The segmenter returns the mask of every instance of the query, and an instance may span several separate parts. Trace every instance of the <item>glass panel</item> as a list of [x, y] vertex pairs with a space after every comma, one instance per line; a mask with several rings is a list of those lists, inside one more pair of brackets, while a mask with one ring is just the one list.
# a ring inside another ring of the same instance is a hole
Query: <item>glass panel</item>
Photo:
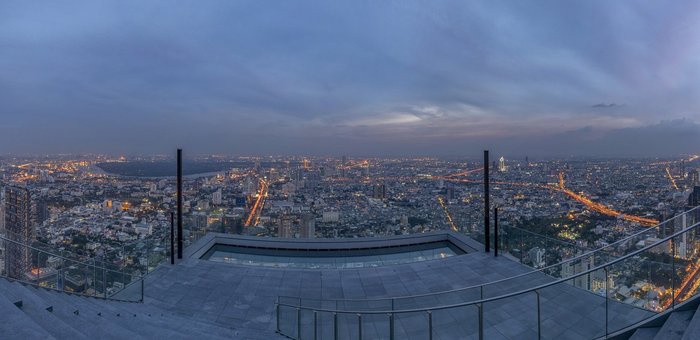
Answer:
[[608, 332], [611, 333], [646, 319], [668, 308], [672, 302], [673, 273], [671, 259], [671, 242], [665, 242], [639, 254], [609, 266], [608, 277], [609, 290], [607, 295], [610, 299], [608, 307]]
[[477, 305], [469, 305], [455, 308], [436, 310], [432, 311], [433, 317], [433, 335], [434, 339], [478, 339], [479, 331], [479, 315]]
[[592, 273], [547, 287], [539, 290], [540, 300], [540, 314], [542, 339], [559, 339], [567, 336], [576, 338], [589, 339], [599, 338], [605, 336], [605, 310], [606, 306], [605, 287], [605, 270], [600, 270]]
[[484, 339], [500, 338], [527, 339], [536, 338], [537, 326], [537, 297], [534, 292], [530, 292], [494, 301], [483, 303]]
[[428, 339], [428, 320], [427, 313], [423, 312], [416, 312], [414, 313], [398, 313], [394, 315], [394, 322], [395, 334], [394, 332], [395, 339]]

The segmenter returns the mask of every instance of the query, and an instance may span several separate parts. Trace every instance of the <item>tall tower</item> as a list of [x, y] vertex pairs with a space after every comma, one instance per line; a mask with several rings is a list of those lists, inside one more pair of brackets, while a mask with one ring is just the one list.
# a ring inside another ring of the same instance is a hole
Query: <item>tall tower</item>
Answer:
[[504, 157], [500, 157], [499, 160], [498, 167], [498, 171], [501, 172], [505, 172], [506, 170], [505, 160]]
[[18, 243], [6, 242], [6, 253], [5, 272], [9, 277], [17, 279], [23, 279], [24, 274], [30, 269], [31, 263], [31, 256], [30, 249], [22, 245], [29, 245], [35, 236], [34, 227], [32, 219], [31, 196], [30, 191], [26, 188], [14, 186], [8, 186], [5, 190], [5, 225], [7, 238]]

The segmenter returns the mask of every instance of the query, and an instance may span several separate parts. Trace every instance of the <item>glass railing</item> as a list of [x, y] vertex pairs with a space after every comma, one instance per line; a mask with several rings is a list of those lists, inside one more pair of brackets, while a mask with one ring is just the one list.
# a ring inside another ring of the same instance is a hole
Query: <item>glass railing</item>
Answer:
[[[527, 338], [556, 339], [565, 334], [587, 339], [604, 337], [636, 327], [658, 314], [673, 310], [680, 304], [696, 295], [700, 280], [700, 254], [697, 250], [699, 223], [695, 223], [694, 214], [684, 214], [664, 223], [672, 223], [677, 230], [667, 236], [646, 241], [643, 246], [633, 239], [625, 239], [634, 245], [629, 248], [620, 243], [607, 251], [600, 251], [577, 258], [573, 264], [589, 266], [575, 274], [559, 278], [548, 276], [543, 283], [491, 297], [486, 297], [466, 302], [451, 300], [441, 302], [430, 307], [411, 308], [342, 309], [327, 305], [315, 307], [286, 303], [280, 300], [276, 305], [276, 327], [278, 333], [294, 339], [333, 338], [338, 339], [379, 338], [397, 339], [410, 338], [505, 338], [516, 339]], [[561, 264], [558, 272], [565, 272]], [[690, 226], [682, 230], [683, 223]]]
[[[517, 228], [500, 229], [505, 234], [498, 240], [508, 240], [502, 243], [510, 245], [500, 247], [502, 253], [518, 262], [523, 249], [534, 249], [536, 246], [551, 252], [554, 248], [557, 252], [549, 258], [556, 259], [560, 256], [569, 256], [569, 258], [532, 271], [526, 271], [521, 274], [490, 282], [450, 290], [417, 295], [402, 296], [387, 298], [357, 299], [324, 299], [283, 296], [278, 297], [278, 303], [311, 308], [330, 308], [342, 310], [391, 310], [411, 308], [425, 308], [448, 302], [468, 302], [502, 295], [507, 293], [532, 287], [558, 279], [570, 277], [625, 256], [638, 250], [666, 235], [675, 233], [699, 221], [700, 206], [678, 215], [654, 227], [642, 230], [616, 242], [588, 252], [570, 243], [551, 239]], [[578, 286], [586, 285], [593, 279], [590, 276], [573, 281]]]
[[58, 249], [57, 246], [31, 240], [29, 245], [20, 241], [23, 239], [7, 231], [5, 236], [0, 236], [0, 244], [2, 248], [2, 276], [25, 283], [70, 293], [101, 298], [128, 301], [143, 301], [143, 280], [147, 274], [154, 270], [157, 265], [169, 258], [169, 236], [144, 239], [123, 246], [118, 254], [105, 253], [100, 256], [91, 256]]

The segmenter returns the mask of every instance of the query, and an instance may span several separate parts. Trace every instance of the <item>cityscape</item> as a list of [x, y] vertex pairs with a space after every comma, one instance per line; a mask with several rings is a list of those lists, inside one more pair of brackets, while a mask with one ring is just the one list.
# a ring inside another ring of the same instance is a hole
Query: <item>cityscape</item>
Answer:
[[[483, 240], [483, 164], [475, 160], [443, 160], [436, 158], [273, 157], [240, 157], [204, 156], [185, 161], [184, 200], [184, 237], [187, 244], [210, 232], [266, 237], [297, 238], [363, 238], [426, 233], [447, 229]], [[174, 176], [161, 176], [164, 168], [175, 166], [166, 156], [130, 158], [98, 156], [23, 157], [3, 157], [0, 169], [3, 180], [2, 225], [7, 237], [81, 261], [96, 259], [113, 271], [103, 279], [113, 282], [109, 295], [166, 260], [176, 190]], [[512, 255], [533, 268], [541, 268], [621, 240], [697, 206], [700, 195], [697, 155], [668, 159], [556, 159], [544, 160], [499, 158], [489, 164], [492, 206], [499, 208], [502, 239], [511, 241]], [[6, 244], [5, 275], [90, 295], [96, 295], [96, 281], [72, 272], [68, 263], [52, 257], [33, 258]], [[636, 280], [620, 287], [620, 294], [633, 299], [631, 288], [640, 297], [651, 291], [666, 291], [665, 277], [651, 283], [641, 270]], [[695, 259], [697, 245], [684, 244], [678, 259]], [[666, 235], [663, 228], [644, 239], [638, 247], [653, 243]], [[640, 307], [661, 308], [661, 299], [638, 299]], [[530, 242], [524, 245], [513, 239], [519, 231], [527, 232]], [[602, 288], [600, 280], [587, 283], [587, 289]]]
[[689, 340], [700, 339], [700, 13], [700, 1], [555, 1], [447, 0], [143, 1], [125, 0], [46, 2], [0, 0], [0, 315], [0, 339], [59, 340], [241, 339], [248, 340]]

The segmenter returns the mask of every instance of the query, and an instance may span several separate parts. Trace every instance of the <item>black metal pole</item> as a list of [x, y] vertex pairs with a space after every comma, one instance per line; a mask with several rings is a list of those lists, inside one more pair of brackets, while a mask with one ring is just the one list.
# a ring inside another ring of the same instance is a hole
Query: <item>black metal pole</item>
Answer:
[[183, 241], [182, 237], [183, 233], [182, 215], [182, 149], [178, 149], [177, 152], [177, 229], [178, 259], [182, 259], [183, 253]]
[[497, 257], [498, 255], [498, 250], [499, 246], [498, 239], [498, 207], [495, 207], [494, 210], [494, 256]]
[[489, 185], [489, 150], [484, 150], [484, 209], [484, 239], [485, 251], [486, 253], [490, 252], [490, 205], [489, 200], [490, 196]]
[[174, 212], [171, 212], [170, 217], [170, 222], [171, 226], [170, 227], [170, 252], [171, 264], [175, 264], [175, 256], [174, 235]]

